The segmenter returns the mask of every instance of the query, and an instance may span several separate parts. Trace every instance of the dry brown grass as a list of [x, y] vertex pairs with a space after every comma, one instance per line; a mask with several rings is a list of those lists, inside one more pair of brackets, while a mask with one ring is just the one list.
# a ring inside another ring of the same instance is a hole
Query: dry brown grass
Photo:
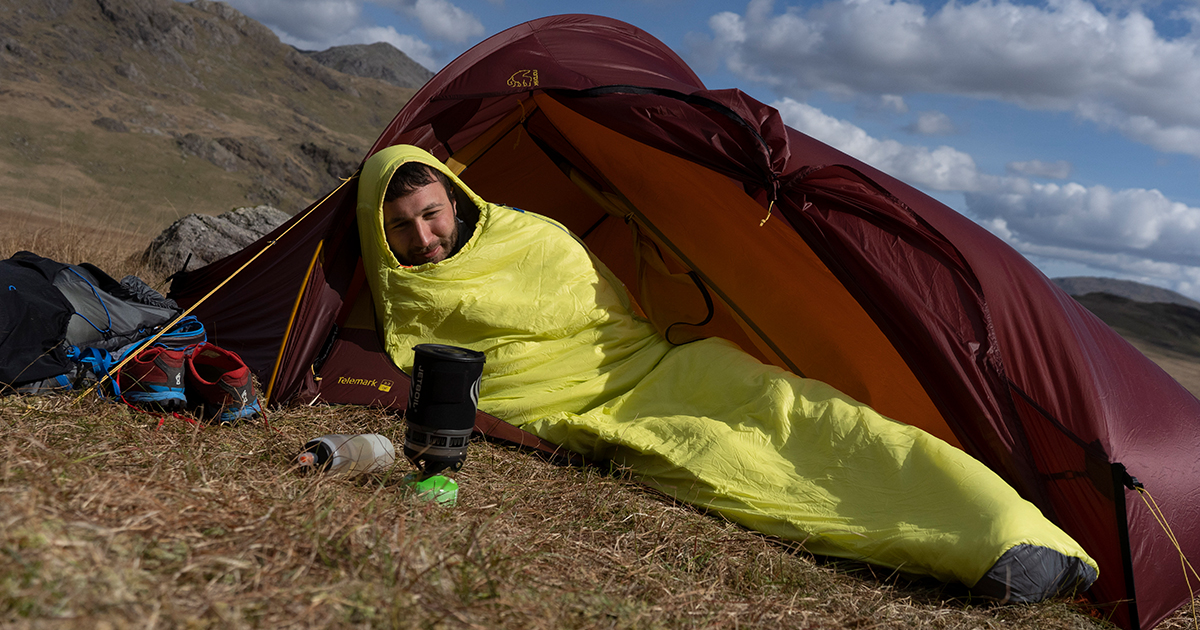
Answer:
[[874, 574], [865, 565], [826, 563], [647, 491], [637, 484], [595, 468], [562, 467], [525, 452], [477, 440], [457, 480], [461, 488], [458, 506], [446, 509], [409, 496], [400, 479], [406, 464], [388, 474], [356, 478], [301, 474], [292, 460], [304, 441], [321, 433], [373, 431], [401, 441], [402, 424], [390, 413], [360, 408], [298, 408], [271, 414], [269, 427], [257, 422], [233, 428], [201, 427], [171, 417], [158, 429], [158, 417], [92, 398], [79, 402], [69, 397], [9, 397], [0, 402], [0, 623], [15, 627], [452, 627], [564, 628], [785, 627], [810, 628], [907, 627], [947, 628], [1020, 627], [1101, 628], [1076, 605], [1060, 601], [1037, 606], [978, 607], [953, 597], [953, 589]]
[[114, 216], [104, 223], [65, 211], [50, 216], [32, 213], [8, 214], [0, 213], [0, 220], [5, 226], [0, 232], [0, 254], [5, 259], [20, 251], [28, 251], [57, 261], [71, 264], [92, 263], [118, 280], [126, 274], [136, 275], [164, 294], [168, 288], [166, 278], [142, 262], [141, 255], [154, 237], [170, 224], [156, 225], [134, 217]]
[[[0, 399], [0, 626], [7, 628], [236, 628], [248, 627], [520, 628], [1105, 628], [1082, 604], [1056, 600], [1038, 605], [994, 606], [972, 603], [959, 588], [897, 576], [862, 564], [823, 560], [653, 493], [614, 470], [560, 466], [534, 454], [483, 441], [474, 442], [465, 468], [455, 475], [461, 489], [457, 507], [436, 506], [407, 494], [400, 477], [412, 467], [401, 463], [389, 473], [355, 478], [302, 473], [293, 460], [304, 441], [324, 433], [378, 432], [402, 443], [402, 422], [389, 412], [356, 407], [297, 407], [269, 414], [269, 421], [224, 428], [191, 424], [179, 418], [155, 416], [97, 398], [12, 396]], [[0, 241], [6, 253], [25, 248], [65, 262], [92, 261], [115, 277], [144, 271], [129, 262], [150, 237], [66, 238], [31, 229]], [[1166, 627], [1191, 627], [1181, 616]]]

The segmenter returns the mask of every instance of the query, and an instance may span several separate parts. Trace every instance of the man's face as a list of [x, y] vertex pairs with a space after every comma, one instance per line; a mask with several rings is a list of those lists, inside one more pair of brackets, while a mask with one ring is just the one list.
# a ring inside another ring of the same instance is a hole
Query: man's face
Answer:
[[397, 260], [404, 265], [414, 266], [443, 260], [450, 255], [457, 240], [456, 208], [454, 200], [450, 199], [440, 182], [434, 182], [415, 189], [408, 194], [383, 204], [383, 216], [386, 239]]

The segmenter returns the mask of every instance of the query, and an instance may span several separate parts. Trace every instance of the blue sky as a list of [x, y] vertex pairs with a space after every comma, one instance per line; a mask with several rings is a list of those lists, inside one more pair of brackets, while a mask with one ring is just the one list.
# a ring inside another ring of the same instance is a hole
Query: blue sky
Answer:
[[528, 20], [560, 13], [595, 13], [626, 21], [654, 35], [680, 54], [712, 89], [735, 87], [779, 109], [786, 123], [922, 189], [1005, 239], [1051, 276], [1088, 275], [1116, 277], [1161, 286], [1200, 299], [1200, 3], [1129, 0], [963, 1], [954, 3], [889, 0], [738, 1], [624, 0], [565, 2], [497, 0], [226, 0], [229, 4], [272, 29], [285, 42], [310, 51], [346, 44], [388, 41], [434, 71], [486, 37]]

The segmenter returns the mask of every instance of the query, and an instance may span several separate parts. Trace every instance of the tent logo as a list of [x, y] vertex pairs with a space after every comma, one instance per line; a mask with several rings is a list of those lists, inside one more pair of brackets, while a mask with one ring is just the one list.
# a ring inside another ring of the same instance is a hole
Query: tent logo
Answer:
[[509, 87], [520, 88], [526, 88], [537, 87], [539, 83], [537, 70], [519, 70], [511, 75], [506, 82]]
[[389, 380], [382, 380], [378, 386], [378, 390], [384, 392], [389, 392], [392, 387], [394, 383]]
[[386, 385], [389, 389], [392, 383], [389, 381], [385, 381], [381, 383], [373, 379], [355, 378], [342, 376], [337, 378], [337, 384], [343, 385], [377, 387], [383, 391], [389, 391], [383, 387]]

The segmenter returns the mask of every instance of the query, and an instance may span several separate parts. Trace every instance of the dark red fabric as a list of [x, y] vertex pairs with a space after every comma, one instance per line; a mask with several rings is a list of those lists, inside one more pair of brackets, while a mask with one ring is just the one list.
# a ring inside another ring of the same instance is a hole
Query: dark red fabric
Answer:
[[[210, 341], [218, 345], [235, 351], [260, 379], [268, 379], [276, 360], [299, 292], [304, 283], [313, 254], [339, 217], [344, 217], [347, 202], [352, 215], [356, 196], [342, 188], [310, 214], [305, 210], [255, 243], [235, 254], [194, 271], [179, 274], [173, 279], [169, 296], [186, 309], [200, 303], [192, 313], [204, 324]], [[236, 273], [236, 280], [223, 285], [213, 299], [202, 301], [206, 295]], [[324, 332], [307, 331], [303, 334], [320, 334]], [[296, 229], [289, 228], [302, 221]]]
[[[691, 159], [741, 183], [764, 207], [776, 197], [778, 210], [885, 333], [970, 453], [994, 469], [1072, 534], [1101, 564], [1101, 578], [1089, 593], [1123, 627], [1151, 627], [1188, 600], [1177, 555], [1125, 473], [1137, 478], [1154, 495], [1188, 556], [1200, 559], [1200, 430], [1200, 401], [1060, 290], [1023, 257], [975, 223], [902, 182], [784, 126], [776, 111], [735, 90], [709, 91], [672, 51], [642, 31], [609, 18], [572, 15], [539, 19], [508, 30], [477, 45], [431, 79], [399, 113], [367, 154], [400, 142], [419, 145], [444, 160], [513, 111], [536, 90], [546, 93], [577, 113], [654, 148]], [[272, 364], [316, 242], [329, 235], [336, 217], [354, 213], [354, 197], [343, 192], [322, 207], [298, 234], [290, 235], [198, 312], [218, 342], [242, 354], [261, 376]], [[280, 391], [295, 391], [339, 308], [341, 274], [324, 269], [306, 294], [321, 304], [301, 304], [305, 341], [290, 342]], [[189, 304], [234, 270], [247, 253], [177, 279], [173, 296]], [[343, 370], [377, 352], [344, 336], [323, 371]], [[325, 380], [318, 386], [324, 397], [351, 399]]]
[[[1137, 493], [1125, 487], [1133, 565], [1115, 564], [1123, 556], [1116, 548], [1119, 502], [1101, 492], [1063, 492], [1049, 475], [1067, 473], [1030, 468], [1020, 475], [1007, 472], [1016, 463], [1044, 459], [1049, 448], [1045, 428], [1030, 425], [1049, 422], [1092, 457], [1124, 467], [1154, 495], [1188, 558], [1200, 557], [1200, 505], [1193, 489], [1200, 483], [1200, 402], [1162, 370], [1054, 284], [1018, 253], [975, 223], [907, 185], [795, 131], [791, 132], [792, 155], [806, 155], [806, 161], [793, 160], [788, 170], [800, 172], [816, 163], [840, 163], [858, 170], [904, 204], [956, 248], [979, 291], [971, 298], [947, 287], [931, 294], [918, 274], [888, 289], [869, 277], [894, 274], [894, 267], [880, 263], [875, 274], [857, 274], [847, 285], [864, 284], [872, 295], [864, 304], [891, 299], [883, 296], [917, 287], [921, 294], [893, 303], [867, 308], [886, 331], [897, 308], [917, 311], [936, 301], [935, 314], [888, 332], [899, 349], [906, 339], [940, 331], [946, 348], [962, 347], [961, 330], [944, 329], [936, 320], [976, 310], [987, 321], [993, 346], [983, 361], [961, 356], [957, 366], [937, 365], [955, 354], [901, 351], [917, 373], [933, 368], [921, 381], [940, 384], [927, 388], [941, 409], [954, 409], [950, 417], [975, 419], [952, 426], [967, 450], [1007, 478], [1026, 498], [1037, 503], [1101, 563], [1101, 577], [1088, 596], [1113, 610], [1113, 619], [1123, 627], [1152, 627], [1190, 598], [1181, 574], [1161, 567], [1178, 565], [1178, 554]], [[869, 250], [870, 244], [853, 237], [839, 237], [824, 246], [840, 257], [860, 258], [851, 252]], [[829, 222], [820, 222], [805, 239], [817, 250], [819, 241], [836, 235]], [[974, 411], [958, 389], [964, 385], [981, 401]], [[1023, 394], [1020, 406], [1001, 384], [1006, 381]], [[1136, 598], [1136, 617], [1130, 617], [1130, 606], [1116, 602]], [[1132, 572], [1134, 592], [1129, 592], [1125, 572]], [[1037, 415], [1016, 411], [1036, 404]]]

